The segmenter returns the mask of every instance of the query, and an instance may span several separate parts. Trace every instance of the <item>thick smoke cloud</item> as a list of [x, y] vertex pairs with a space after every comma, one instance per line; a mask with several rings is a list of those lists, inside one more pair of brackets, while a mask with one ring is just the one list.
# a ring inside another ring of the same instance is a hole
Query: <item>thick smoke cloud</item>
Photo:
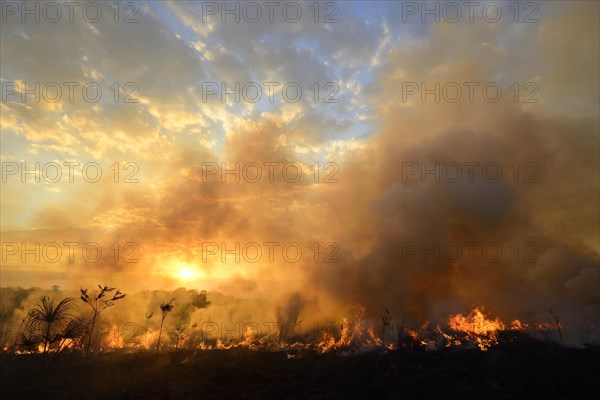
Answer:
[[[434, 88], [436, 82], [500, 82], [498, 73], [505, 68], [517, 68], [510, 65], [512, 54], [504, 52], [497, 27], [466, 26], [442, 24], [433, 28], [427, 43], [400, 45], [391, 51], [378, 83], [371, 88], [383, 126], [371, 142], [373, 152], [364, 163], [363, 151], [357, 154], [358, 161], [343, 165], [357, 178], [337, 188], [336, 198], [344, 200], [344, 204], [335, 204], [331, 209], [343, 208], [343, 213], [332, 213], [329, 223], [342, 225], [345, 217], [362, 214], [367, 203], [370, 213], [359, 229], [370, 233], [370, 244], [366, 252], [335, 268], [313, 270], [312, 283], [346, 304], [365, 304], [375, 315], [387, 307], [414, 318], [444, 318], [450, 312], [481, 303], [504, 318], [527, 318], [544, 313], [545, 308], [560, 305], [572, 321], [597, 322], [599, 301], [598, 246], [598, 119], [595, 113], [577, 116], [560, 114], [568, 108], [551, 112], [546, 108], [556, 106], [557, 97], [572, 98], [566, 87], [598, 87], [597, 74], [575, 74], [563, 67], [567, 59], [583, 57], [578, 48], [563, 46], [563, 41], [574, 34], [573, 24], [597, 28], [597, 17], [583, 6], [580, 11], [567, 16], [549, 15], [535, 33], [525, 35], [519, 46], [532, 51], [523, 71], [535, 73], [537, 67], [555, 79], [540, 81], [541, 104], [517, 104], [506, 96], [497, 103], [480, 100], [436, 103], [433, 94], [422, 101], [420, 93], [406, 102], [401, 101], [406, 82], [424, 82], [427, 88]], [[505, 254], [500, 261], [492, 263], [480, 255], [471, 262], [465, 254], [456, 263], [443, 256], [438, 262], [432, 254], [407, 257], [415, 244], [432, 250], [436, 243], [497, 243]], [[408, 169], [423, 163], [431, 170], [437, 162], [442, 168], [454, 162], [463, 167], [463, 176], [452, 183], [454, 172], [436, 182], [435, 175], [407, 174]], [[471, 183], [465, 163], [499, 163], [504, 175], [497, 183], [488, 182], [479, 175]], [[510, 250], [513, 243], [525, 244], [531, 242], [539, 246], [535, 263], [528, 263], [522, 255], [517, 263]], [[536, 182], [515, 182], [513, 164], [534, 163], [538, 168]], [[552, 37], [562, 37], [559, 42], [546, 42], [549, 27], [554, 27]], [[585, 68], [598, 68], [598, 60], [590, 57]], [[585, 43], [599, 40], [589, 35], [579, 38]], [[598, 99], [595, 93], [589, 99], [597, 108]], [[543, 47], [543, 57], [535, 51]]]

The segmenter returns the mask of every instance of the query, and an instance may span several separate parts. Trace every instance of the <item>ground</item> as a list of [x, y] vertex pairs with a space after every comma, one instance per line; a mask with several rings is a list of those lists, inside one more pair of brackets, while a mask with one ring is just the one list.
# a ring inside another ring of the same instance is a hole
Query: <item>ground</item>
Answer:
[[543, 342], [527, 341], [520, 343], [506, 343], [484, 352], [477, 350], [452, 349], [427, 352], [422, 350], [380, 351], [358, 353], [298, 354], [296, 358], [288, 358], [287, 352], [243, 349], [196, 351], [185, 350], [165, 352], [158, 355], [152, 352], [116, 352], [92, 354], [86, 366], [81, 353], [64, 353], [51, 365], [41, 368], [42, 357], [38, 355], [1, 354], [0, 359], [1, 399], [296, 399], [534, 399], [588, 399], [600, 392], [599, 367], [600, 351], [597, 347], [567, 348]]

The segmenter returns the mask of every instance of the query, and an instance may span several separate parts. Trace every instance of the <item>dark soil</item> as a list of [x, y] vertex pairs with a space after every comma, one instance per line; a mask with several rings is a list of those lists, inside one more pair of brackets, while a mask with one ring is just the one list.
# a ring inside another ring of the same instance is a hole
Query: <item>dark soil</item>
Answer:
[[451, 349], [429, 352], [420, 350], [384, 351], [353, 354], [342, 353], [326, 354], [299, 354], [290, 359], [285, 352], [255, 351], [244, 349], [197, 351], [183, 350], [155, 354], [151, 352], [91, 354], [86, 366], [80, 353], [63, 354], [51, 364], [42, 367], [42, 355], [0, 354], [0, 398], [5, 399], [287, 399], [544, 399], [577, 399], [594, 398], [600, 391], [599, 349], [592, 347], [576, 349], [530, 340], [521, 340], [516, 342], [503, 344], [484, 352], [477, 350]]

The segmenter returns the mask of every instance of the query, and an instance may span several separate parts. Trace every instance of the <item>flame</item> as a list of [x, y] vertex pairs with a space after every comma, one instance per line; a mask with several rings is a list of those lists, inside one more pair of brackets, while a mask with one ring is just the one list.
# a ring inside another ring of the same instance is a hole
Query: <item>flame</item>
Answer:
[[448, 320], [448, 325], [450, 329], [454, 331], [466, 333], [471, 339], [481, 350], [486, 351], [493, 345], [497, 343], [497, 334], [499, 330], [505, 330], [506, 326], [497, 318], [492, 320], [485, 317], [483, 308], [476, 307], [471, 311], [467, 317], [460, 314], [450, 316]]
[[[149, 350], [150, 349], [155, 349], [157, 344], [159, 334], [159, 330], [157, 329], [148, 329], [148, 331], [143, 333], [140, 339], [139, 347], [143, 349]], [[161, 338], [161, 342], [163, 341]], [[161, 345], [162, 347], [162, 342]]]
[[125, 347], [125, 343], [123, 335], [119, 332], [119, 328], [117, 324], [113, 324], [110, 328], [102, 346], [101, 351], [107, 349], [121, 349]]
[[355, 351], [363, 351], [373, 349], [379, 347], [383, 347], [383, 340], [379, 338], [375, 331], [374, 327], [368, 325], [364, 317], [365, 311], [363, 307], [356, 307], [354, 310], [354, 318], [350, 321], [345, 317], [340, 327], [340, 335], [338, 340], [336, 340], [334, 334], [328, 331], [325, 331], [316, 345], [317, 351], [324, 353], [341, 349]]
[[213, 347], [210, 345], [208, 345], [203, 341], [199, 343], [197, 347], [200, 350], [211, 350]]
[[[257, 334], [256, 329], [248, 325], [244, 334], [244, 338], [236, 342], [235, 340], [225, 342], [220, 338], [217, 339], [216, 344], [216, 348], [226, 350], [234, 348], [245, 348], [256, 351], [262, 348], [266, 348], [267, 344], [266, 340], [263, 338], [257, 338], [256, 335]], [[203, 341], [200, 345], [206, 346]]]
[[481, 336], [493, 335], [499, 330], [505, 330], [505, 325], [497, 318], [493, 320], [486, 318], [482, 310], [477, 307], [470, 312], [470, 314], [466, 317], [460, 314], [450, 316], [448, 320], [448, 325], [452, 330], [464, 332], [470, 332], [476, 335]]
[[527, 326], [529, 325], [523, 323], [517, 319], [516, 319], [512, 321], [510, 328], [510, 330], [514, 330], [521, 331], [529, 327]]

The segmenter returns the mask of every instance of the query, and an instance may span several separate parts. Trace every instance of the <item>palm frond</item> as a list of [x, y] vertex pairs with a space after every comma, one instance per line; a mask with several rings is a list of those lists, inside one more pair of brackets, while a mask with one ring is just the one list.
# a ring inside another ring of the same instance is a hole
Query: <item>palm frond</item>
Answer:
[[50, 325], [51, 326], [57, 326], [61, 328], [65, 327], [69, 320], [73, 319], [78, 308], [74, 298], [68, 297], [61, 300], [58, 304], [54, 305], [54, 299], [51, 299], [46, 296], [43, 296], [38, 304], [30, 312], [28, 316], [29, 323], [38, 327]]

